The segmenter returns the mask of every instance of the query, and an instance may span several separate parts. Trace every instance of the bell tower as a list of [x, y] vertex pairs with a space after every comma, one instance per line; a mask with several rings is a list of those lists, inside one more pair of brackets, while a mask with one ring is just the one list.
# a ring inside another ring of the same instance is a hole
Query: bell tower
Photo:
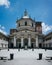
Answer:
[[35, 25], [35, 31], [41, 33], [42, 33], [42, 27], [41, 22], [36, 22]]

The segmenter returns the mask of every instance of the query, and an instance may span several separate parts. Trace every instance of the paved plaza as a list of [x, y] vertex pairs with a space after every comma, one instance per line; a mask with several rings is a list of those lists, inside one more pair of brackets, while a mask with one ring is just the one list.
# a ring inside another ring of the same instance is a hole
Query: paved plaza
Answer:
[[[6, 48], [5, 50], [1, 50], [0, 52], [0, 56], [8, 57], [7, 58], [7, 60], [2, 60], [0, 60], [0, 65], [52, 65], [52, 60], [45, 60], [46, 58], [46, 56], [52, 56], [52, 50], [46, 50], [46, 51], [43, 49], [33, 49], [35, 50], [30, 49], [26, 50], [22, 49], [18, 50], [19, 49], [9, 49], [9, 52]], [[9, 59], [10, 59], [10, 54], [14, 54], [14, 59], [13, 60], [8, 60]], [[39, 57], [39, 53], [42, 53], [42, 60], [37, 60]]]

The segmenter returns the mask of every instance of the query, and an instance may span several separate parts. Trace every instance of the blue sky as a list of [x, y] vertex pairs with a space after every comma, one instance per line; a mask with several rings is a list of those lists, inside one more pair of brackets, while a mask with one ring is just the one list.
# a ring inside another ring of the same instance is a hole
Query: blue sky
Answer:
[[[23, 16], [24, 11], [26, 8], [29, 14], [32, 18], [33, 20], [35, 18], [36, 21], [42, 21], [43, 22], [44, 30], [46, 26], [46, 28], [48, 27], [50, 31], [51, 30], [52, 30], [52, 0], [0, 0], [0, 28], [3, 29], [4, 29], [8, 34], [11, 28], [16, 28], [16, 22], [17, 18], [21, 18], [19, 17]], [[4, 2], [3, 3], [3, 1], [4, 1]], [[50, 28], [51, 28], [51, 29], [50, 29]], [[47, 30], [47, 29], [46, 29], [46, 30]]]

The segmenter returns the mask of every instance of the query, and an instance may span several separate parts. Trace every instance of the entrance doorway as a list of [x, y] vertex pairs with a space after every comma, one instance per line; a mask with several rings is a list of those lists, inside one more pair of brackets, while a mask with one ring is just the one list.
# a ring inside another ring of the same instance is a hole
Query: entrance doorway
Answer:
[[35, 48], [36, 47], [35, 40], [33, 37], [31, 40], [31, 48]]
[[19, 43], [19, 48], [21, 48], [21, 43]]
[[24, 40], [24, 47], [27, 48], [28, 48], [28, 39], [26, 37]]
[[17, 39], [16, 42], [16, 46], [17, 48], [21, 48], [21, 39]]
[[42, 44], [40, 42], [39, 47], [40, 48], [42, 48]]
[[31, 48], [35, 47], [34, 46], [33, 42], [32, 44], [31, 42]]
[[13, 43], [11, 43], [10, 48], [13, 48]]

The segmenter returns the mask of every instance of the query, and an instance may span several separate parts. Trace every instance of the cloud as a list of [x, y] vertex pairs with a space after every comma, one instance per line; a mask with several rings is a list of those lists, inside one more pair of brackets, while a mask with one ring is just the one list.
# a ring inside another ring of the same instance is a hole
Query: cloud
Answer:
[[9, 8], [10, 4], [10, 1], [8, 0], [0, 0], [0, 6], [6, 6], [4, 7]]
[[2, 29], [5, 29], [5, 27], [0, 25], [1, 30]]
[[52, 31], [52, 25], [45, 24], [43, 21], [42, 26], [42, 30], [43, 34], [47, 34], [48, 32]]
[[7, 32], [5, 31], [5, 27], [0, 25], [0, 32], [4, 34], [5, 35], [7, 35]]
[[3, 30], [0, 29], [0, 32], [4, 34], [5, 35], [7, 35], [7, 33]]

